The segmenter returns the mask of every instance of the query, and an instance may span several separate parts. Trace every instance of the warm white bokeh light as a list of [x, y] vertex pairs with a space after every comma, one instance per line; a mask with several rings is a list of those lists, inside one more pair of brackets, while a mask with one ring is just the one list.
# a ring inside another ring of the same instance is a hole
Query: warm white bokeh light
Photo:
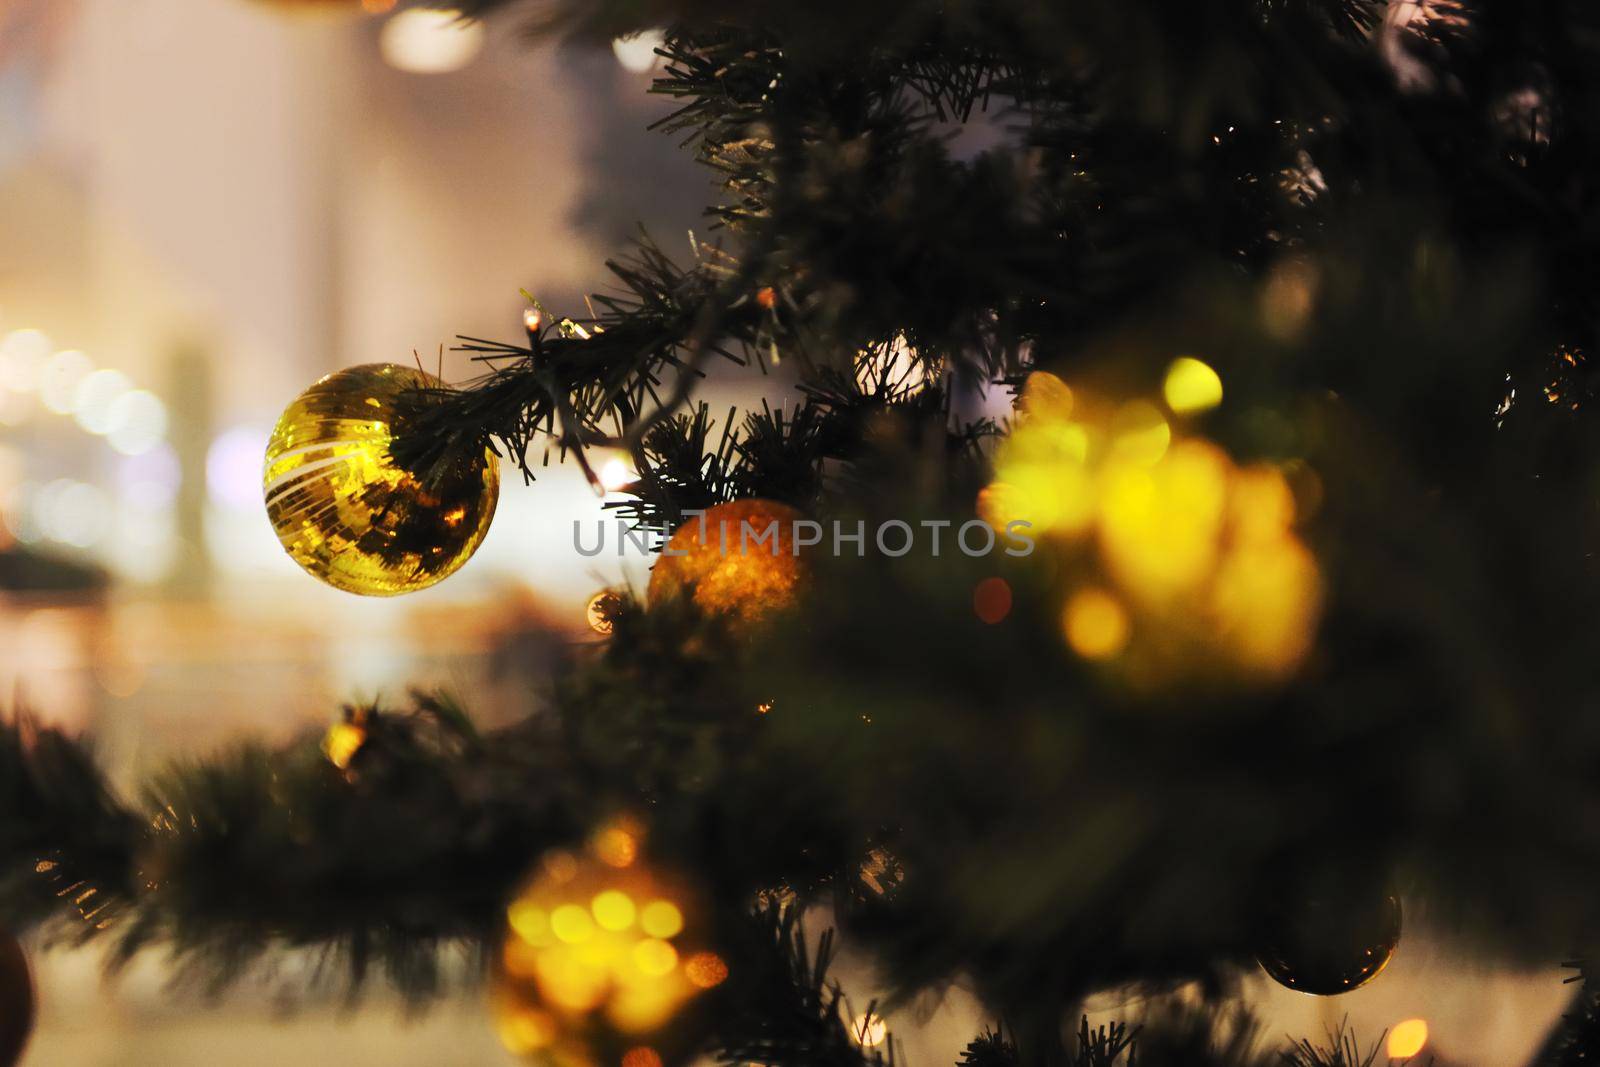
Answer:
[[21, 392], [31, 391], [36, 385], [39, 371], [50, 353], [52, 346], [50, 339], [41, 331], [33, 329], [20, 329], [8, 333], [0, 343], [0, 384], [8, 389]]
[[124, 374], [116, 370], [104, 369], [89, 374], [80, 381], [74, 392], [72, 407], [76, 422], [85, 430], [96, 435], [104, 435], [115, 427], [113, 413], [116, 402], [133, 389], [132, 384]]
[[380, 36], [380, 47], [385, 61], [397, 69], [415, 74], [439, 74], [459, 70], [473, 61], [483, 49], [486, 31], [480, 22], [464, 18], [460, 11], [411, 8], [396, 13], [384, 26]]
[[38, 380], [40, 399], [47, 409], [57, 414], [71, 414], [74, 410], [78, 385], [95, 370], [92, 361], [80, 350], [63, 350], [52, 355], [41, 368]]
[[618, 62], [627, 70], [633, 73], [645, 73], [660, 68], [663, 59], [655, 51], [666, 44], [666, 35], [663, 30], [654, 29], [632, 36], [615, 38], [612, 47]]
[[106, 436], [112, 448], [125, 455], [140, 455], [159, 445], [165, 437], [168, 426], [168, 414], [165, 404], [153, 394], [145, 390], [132, 390], [121, 395], [108, 407]]

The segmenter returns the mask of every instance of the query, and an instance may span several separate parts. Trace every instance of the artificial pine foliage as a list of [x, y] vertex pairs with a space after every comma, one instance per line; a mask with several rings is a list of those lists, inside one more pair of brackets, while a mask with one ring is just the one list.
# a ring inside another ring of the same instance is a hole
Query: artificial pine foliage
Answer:
[[[1274, 1052], [1229, 1002], [1262, 943], [1264, 917], [1311, 903], [1394, 892], [1419, 901], [1486, 960], [1556, 961], [1600, 926], [1600, 674], [1593, 648], [1600, 609], [1600, 426], [1593, 414], [1600, 293], [1600, 10], [1581, 0], [1432, 0], [1402, 14], [1375, 0], [912, 0], [587, 0], [520, 6], [483, 1], [548, 33], [597, 40], [667, 25], [659, 92], [678, 104], [662, 126], [706, 164], [718, 189], [704, 229], [680, 255], [645, 237], [613, 266], [618, 284], [581, 317], [533, 316], [525, 342], [462, 339], [486, 370], [459, 390], [421, 390], [400, 405], [392, 459], [426, 483], [490, 445], [525, 471], [605, 445], [628, 449], [640, 476], [620, 514], [660, 534], [715, 503], [761, 497], [845, 524], [972, 522], [1014, 425], [978, 405], [1048, 373], [1085, 398], [1152, 395], [1175, 356], [1200, 356], [1225, 383], [1224, 403], [1173, 428], [1172, 449], [1250, 489], [1289, 487], [1317, 584], [1315, 640], [1267, 682], [1224, 678], [1214, 660], [1176, 677], [1104, 663], [1118, 633], [1102, 611], [1098, 645], [1063, 636], [1062, 584], [1092, 565], [1092, 550], [1050, 541], [1031, 557], [821, 552], [802, 607], [759, 631], [696, 610], [690, 598], [621, 606], [604, 646], [574, 653], [522, 723], [482, 736], [465, 708], [435, 694], [351, 713], [361, 744], [336, 764], [310, 738], [277, 751], [248, 747], [159, 775], [138, 799], [117, 796], [80, 743], [17, 718], [0, 735], [0, 899], [11, 922], [114, 943], [114, 962], [163, 944], [203, 979], [223, 982], [283, 946], [324, 948], [356, 985], [379, 971], [420, 1002], [442, 994], [442, 950], [493, 954], [508, 899], [532, 865], [620, 810], [646, 820], [652, 849], [701, 880], [733, 980], [682, 1021], [694, 1046], [726, 1063], [874, 1065], [895, 1053], [863, 1048], [798, 914], [818, 903], [880, 964], [893, 1003], [962, 980], [1001, 1024], [966, 1048], [962, 1064], [1371, 1064], [1378, 1055], [1347, 1034]], [[714, 417], [693, 395], [711, 361], [792, 370], [803, 397], [794, 408]], [[1133, 982], [1152, 995], [1199, 988], [1204, 1006], [1064, 1036], [1090, 993]], [[1584, 1064], [1600, 1056], [1588, 989], [1539, 1062]], [[1009, 591], [1002, 619], [975, 617], [972, 590], [998, 577]]]

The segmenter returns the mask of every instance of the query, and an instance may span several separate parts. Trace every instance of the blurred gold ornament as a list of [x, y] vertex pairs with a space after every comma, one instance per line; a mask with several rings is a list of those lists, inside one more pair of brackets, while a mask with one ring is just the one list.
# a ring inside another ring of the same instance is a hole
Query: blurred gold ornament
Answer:
[[507, 908], [508, 927], [497, 963], [493, 998], [501, 1041], [514, 1054], [561, 1067], [598, 1067], [616, 1062], [660, 1065], [665, 1028], [693, 996], [728, 979], [727, 962], [695, 941], [693, 926], [699, 915], [682, 885], [646, 867], [640, 858], [639, 830], [625, 821], [595, 833], [583, 854], [555, 853]]
[[1265, 972], [1285, 987], [1309, 994], [1328, 996], [1350, 992], [1374, 980], [1393, 958], [1401, 936], [1402, 914], [1399, 899], [1385, 894], [1364, 904], [1347, 898], [1310, 901], [1291, 912], [1269, 918], [1263, 947], [1256, 958]]
[[19, 1062], [34, 1027], [36, 1007], [34, 989], [26, 956], [17, 940], [7, 933], [0, 931], [0, 1067], [12, 1067]]
[[748, 499], [718, 505], [686, 523], [674, 533], [652, 571], [648, 591], [653, 604], [664, 598], [692, 594], [695, 603], [708, 614], [726, 614], [751, 623], [793, 604], [799, 594], [806, 567], [795, 543], [795, 526], [804, 516], [792, 507], [769, 500]]
[[270, 437], [263, 479], [268, 515], [286, 551], [304, 570], [335, 588], [362, 595], [391, 596], [428, 588], [456, 571], [469, 560], [486, 535], [498, 501], [499, 473], [495, 455], [487, 450], [448, 469], [437, 486], [427, 486], [393, 462], [390, 452], [397, 399], [409, 389], [444, 389], [442, 381], [422, 371], [391, 364], [367, 364], [321, 378], [286, 409]]
[[[1021, 420], [996, 457], [996, 480], [979, 496], [979, 513], [1000, 531], [1015, 520], [1031, 523], [1031, 534], [1063, 562], [1070, 577], [1061, 625], [1069, 648], [1086, 660], [1116, 662], [1139, 684], [1164, 684], [1223, 672], [1252, 678], [1278, 679], [1294, 670], [1309, 650], [1321, 609], [1320, 575], [1316, 560], [1294, 531], [1298, 502], [1283, 470], [1265, 465], [1239, 467], [1211, 441], [1177, 433], [1153, 404], [1140, 401], [1111, 406], [1075, 392], [1057, 377], [1041, 372], [1029, 376], [1020, 402]], [[1163, 387], [1168, 408], [1176, 413], [1197, 413], [1222, 401], [1221, 379], [1202, 362], [1186, 357], [1172, 364]]]
[[589, 626], [596, 634], [609, 635], [615, 630], [615, 622], [623, 607], [623, 598], [618, 594], [609, 590], [604, 590], [591, 597], [586, 609], [586, 618]]

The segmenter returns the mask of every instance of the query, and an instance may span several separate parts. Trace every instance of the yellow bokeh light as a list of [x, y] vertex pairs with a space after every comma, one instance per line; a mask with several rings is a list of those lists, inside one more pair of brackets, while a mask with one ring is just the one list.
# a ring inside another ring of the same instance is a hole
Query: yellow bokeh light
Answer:
[[626, 1033], [643, 1034], [651, 1032], [669, 1020], [685, 995], [693, 990], [681, 989], [678, 984], [664, 979], [621, 987], [607, 1007], [606, 1015], [613, 1025]]
[[[727, 980], [728, 964], [692, 937], [694, 896], [683, 883], [653, 873], [639, 851], [645, 838], [643, 824], [626, 817], [612, 822], [576, 853], [551, 853], [505, 911], [506, 929], [496, 960], [494, 1005], [503, 1044], [532, 1058], [543, 1057], [575, 1067], [600, 1067], [594, 1060], [567, 1060], [598, 1034], [630, 1038], [614, 1048], [640, 1050], [639, 1062], [655, 1043], [653, 1034], [670, 1022], [687, 1001]], [[618, 832], [627, 840], [629, 865], [620, 869], [605, 860], [607, 846], [619, 843]], [[612, 1051], [611, 1065], [618, 1067], [618, 1053]]]
[[859, 1044], [866, 1048], [874, 1048], [883, 1044], [887, 1037], [887, 1023], [882, 1017], [874, 1013], [859, 1015], [852, 1024], [852, 1035]]
[[666, 939], [674, 937], [683, 929], [684, 919], [681, 910], [670, 901], [658, 900], [645, 905], [639, 914], [640, 927], [653, 938]]
[[555, 909], [550, 918], [551, 928], [557, 938], [570, 944], [581, 942], [592, 936], [594, 932], [594, 925], [587, 910], [575, 904], [565, 904]]
[[670, 973], [677, 966], [678, 956], [676, 950], [664, 940], [650, 939], [637, 944], [633, 951], [633, 962], [640, 972], [649, 977], [662, 977]]
[[1171, 428], [1155, 406], [1143, 401], [1133, 401], [1119, 409], [1112, 422], [1113, 448], [1116, 457], [1123, 462], [1148, 466], [1157, 463], [1166, 453], [1171, 442]]
[[591, 910], [598, 925], [608, 931], [618, 932], [628, 929], [633, 923], [637, 912], [631, 897], [619, 890], [607, 890], [597, 895], [591, 905]]
[[531, 945], [549, 944], [551, 932], [549, 916], [543, 909], [532, 903], [524, 900], [520, 900], [513, 903], [508, 910], [508, 920], [513, 930], [522, 940]]
[[503, 1013], [498, 1023], [498, 1033], [505, 1048], [513, 1054], [523, 1056], [548, 1047], [554, 1041], [555, 1033], [553, 1022], [546, 1013], [524, 1008]]
[[1064, 420], [1071, 417], [1075, 403], [1073, 391], [1061, 378], [1048, 372], [1037, 371], [1030, 374], [1025, 382], [1019, 405], [1022, 412], [1027, 417], [1054, 420]]
[[1175, 360], [1168, 369], [1163, 386], [1163, 395], [1169, 409], [1176, 414], [1185, 415], [1209, 410], [1220, 405], [1223, 398], [1222, 382], [1215, 370], [1205, 363], [1192, 357], [1185, 356]]
[[345, 721], [334, 725], [329, 729], [323, 740], [322, 750], [332, 764], [341, 770], [348, 769], [355, 756], [365, 743], [367, 736], [366, 730], [362, 726]]
[[1429, 1037], [1429, 1028], [1425, 1020], [1418, 1018], [1399, 1022], [1390, 1032], [1387, 1042], [1387, 1055], [1393, 1059], [1408, 1059], [1420, 1053], [1426, 1045]]
[[1104, 590], [1090, 589], [1077, 592], [1068, 602], [1064, 616], [1064, 627], [1069, 646], [1084, 659], [1097, 660], [1109, 658], [1119, 653], [1126, 647], [1130, 634], [1130, 620], [1122, 604]]
[[604, 970], [588, 965], [567, 946], [558, 946], [544, 951], [537, 956], [534, 970], [539, 990], [549, 1002], [563, 1009], [580, 1012], [591, 1010], [602, 1002], [608, 990], [609, 978]]

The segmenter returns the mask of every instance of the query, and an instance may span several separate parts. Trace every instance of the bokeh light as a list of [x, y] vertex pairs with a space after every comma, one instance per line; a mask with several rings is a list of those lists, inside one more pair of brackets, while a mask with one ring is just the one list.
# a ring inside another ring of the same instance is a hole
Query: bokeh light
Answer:
[[77, 548], [89, 548], [98, 542], [105, 533], [108, 517], [108, 503], [105, 493], [95, 486], [72, 479], [59, 479], [46, 484], [33, 499], [33, 507], [38, 527], [46, 538]]
[[886, 1021], [878, 1014], [869, 1012], [856, 1017], [851, 1028], [852, 1036], [864, 1048], [875, 1048], [881, 1046], [887, 1038], [888, 1032]]
[[1419, 1054], [1427, 1044], [1429, 1033], [1428, 1022], [1419, 1018], [1405, 1020], [1395, 1025], [1388, 1035], [1386, 1053], [1392, 1059], [1408, 1059]]
[[144, 452], [120, 458], [116, 466], [116, 493], [121, 501], [145, 507], [161, 507], [173, 503], [181, 483], [181, 464], [170, 446], [162, 444]]
[[656, 50], [665, 46], [666, 36], [664, 29], [652, 29], [630, 36], [616, 38], [612, 44], [613, 51], [620, 65], [632, 73], [645, 73], [656, 69], [662, 62], [662, 58], [656, 54]]
[[1163, 395], [1169, 409], [1176, 414], [1184, 415], [1197, 413], [1217, 407], [1223, 400], [1223, 387], [1220, 377], [1212, 367], [1197, 359], [1186, 356], [1177, 359], [1169, 366], [1163, 385]]
[[214, 439], [207, 453], [206, 466], [207, 492], [211, 500], [220, 505], [239, 510], [255, 510], [261, 507], [260, 474], [269, 435], [268, 429], [253, 425], [240, 425], [228, 429]]
[[[1299, 483], [1316, 484], [1305, 464], [1238, 466], [1222, 448], [1203, 438], [1176, 432], [1154, 405], [1140, 399], [1113, 405], [1043, 372], [1030, 375], [1022, 393], [1019, 423], [996, 455], [996, 480], [979, 495], [978, 513], [998, 530], [1023, 520], [1071, 580], [1061, 620], [1067, 646], [1084, 659], [1105, 660], [1129, 652], [1123, 677], [1141, 686], [1229, 674], [1241, 679], [1279, 679], [1299, 665], [1313, 640], [1321, 605], [1320, 567], [1295, 530], [1301, 511], [1285, 470], [1294, 469]], [[1209, 367], [1193, 359], [1174, 363], [1165, 398], [1173, 410], [1194, 411], [1221, 399], [1220, 384]]]
[[408, 8], [397, 13], [386, 22], [380, 34], [380, 49], [385, 61], [397, 69], [414, 74], [440, 74], [456, 71], [470, 64], [481, 51], [485, 42], [485, 29], [479, 21], [464, 18], [460, 11], [423, 8]]
[[108, 416], [109, 428], [106, 433], [108, 443], [118, 452], [131, 456], [141, 455], [161, 445], [168, 430], [168, 414], [165, 404], [148, 390], [136, 389], [120, 395], [110, 406]]
[[978, 582], [974, 592], [974, 612], [982, 622], [991, 625], [998, 624], [1008, 617], [1012, 608], [1013, 596], [1010, 585], [1002, 578], [992, 577]]
[[1120, 653], [1127, 644], [1130, 631], [1130, 624], [1126, 610], [1118, 600], [1103, 590], [1091, 589], [1078, 591], [1068, 601], [1063, 620], [1068, 644], [1081, 657], [1091, 660], [1105, 659]]
[[71, 414], [75, 407], [78, 387], [94, 370], [93, 364], [87, 355], [77, 350], [62, 350], [49, 357], [40, 369], [38, 380], [38, 387], [41, 401], [47, 409], [57, 414]]
[[72, 407], [75, 420], [84, 430], [97, 435], [107, 434], [115, 427], [116, 403], [134, 388], [126, 375], [116, 370], [104, 369], [92, 372], [81, 380], [74, 391]]

